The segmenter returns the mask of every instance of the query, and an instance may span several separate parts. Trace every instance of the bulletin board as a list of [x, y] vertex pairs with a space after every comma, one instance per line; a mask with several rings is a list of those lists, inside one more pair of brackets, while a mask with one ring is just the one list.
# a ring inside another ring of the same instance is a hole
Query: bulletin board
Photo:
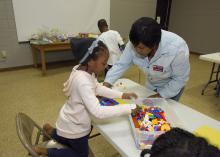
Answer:
[[76, 34], [80, 32], [98, 33], [97, 22], [100, 18], [105, 18], [110, 26], [110, 0], [12, 0], [13, 4], [14, 13], [17, 32], [18, 41], [21, 42], [30, 40], [31, 35], [45, 29], [58, 29], [65, 33], [72, 33]]

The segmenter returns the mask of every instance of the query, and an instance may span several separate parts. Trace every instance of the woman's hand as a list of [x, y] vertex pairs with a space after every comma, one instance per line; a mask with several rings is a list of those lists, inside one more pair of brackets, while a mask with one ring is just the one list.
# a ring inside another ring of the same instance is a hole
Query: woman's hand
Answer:
[[123, 99], [130, 99], [135, 98], [135, 100], [138, 96], [134, 93], [123, 93], [122, 98]]
[[158, 93], [153, 95], [152, 95], [147, 98], [162, 98], [162, 96]]
[[109, 88], [113, 87], [112, 86], [111, 84], [107, 82], [103, 82], [103, 86], [105, 86]]

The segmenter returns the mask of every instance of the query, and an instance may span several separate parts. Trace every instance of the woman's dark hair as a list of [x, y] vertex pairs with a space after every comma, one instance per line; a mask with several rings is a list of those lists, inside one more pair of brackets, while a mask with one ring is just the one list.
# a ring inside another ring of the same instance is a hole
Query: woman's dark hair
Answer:
[[158, 137], [154, 142], [151, 149], [150, 150], [146, 149], [141, 152], [141, 157], [144, 157], [145, 154], [150, 154], [150, 157], [220, 157], [220, 150], [216, 147], [209, 144], [208, 143], [204, 138], [198, 137], [189, 132], [179, 128], [174, 128]]
[[93, 43], [93, 42], [97, 42], [97, 46], [96, 45], [84, 60], [84, 61], [80, 63], [83, 65], [87, 65], [88, 62], [93, 59], [94, 60], [95, 60], [99, 57], [100, 53], [98, 53], [102, 50], [108, 50], [107, 46], [101, 41], [100, 40], [98, 41], [94, 38], [74, 38], [69, 42], [71, 42], [71, 46], [73, 54], [75, 58], [78, 62], [80, 62], [88, 52], [90, 47]]
[[161, 28], [159, 24], [153, 19], [148, 17], [143, 17], [134, 22], [131, 28], [129, 36], [130, 40], [134, 46], [136, 46], [140, 43], [141, 43], [150, 48], [152, 48], [155, 46], [159, 45], [161, 38]]

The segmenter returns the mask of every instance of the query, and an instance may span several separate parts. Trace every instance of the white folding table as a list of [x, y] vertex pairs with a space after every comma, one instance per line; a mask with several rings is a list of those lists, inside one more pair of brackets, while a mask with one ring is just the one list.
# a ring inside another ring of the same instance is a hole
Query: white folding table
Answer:
[[[124, 117], [117, 118], [106, 120], [105, 122], [99, 123], [95, 123], [94, 125], [96, 128], [113, 147], [124, 157], [140, 157], [140, 153], [141, 151], [136, 148], [135, 142], [133, 137], [132, 132], [128, 118], [128, 117], [124, 116]], [[209, 126], [217, 129], [220, 130], [220, 122], [209, 117], [201, 113], [190, 108], [175, 101], [168, 99], [168, 104], [173, 111], [177, 116], [180, 121], [181, 121], [183, 128], [189, 131], [192, 131], [199, 127], [203, 125], [209, 125]], [[121, 91], [126, 92], [126, 91], [133, 92], [137, 93], [139, 97], [146, 97], [152, 94], [154, 94], [155, 93], [151, 91], [142, 86], [137, 83], [127, 79], [120, 79], [114, 84], [114, 88]]]
[[[220, 52], [215, 52], [217, 53], [213, 53], [204, 55], [200, 55], [199, 59], [200, 58], [202, 60], [208, 61], [213, 63], [211, 72], [210, 77], [208, 82], [204, 87], [202, 91], [202, 95], [204, 94], [205, 90], [208, 86], [210, 83], [217, 82], [216, 89], [216, 96], [219, 96], [220, 94], [220, 77], [219, 79], [220, 75], [219, 77], [220, 69]], [[216, 74], [216, 76], [214, 80], [212, 79], [214, 74]]]

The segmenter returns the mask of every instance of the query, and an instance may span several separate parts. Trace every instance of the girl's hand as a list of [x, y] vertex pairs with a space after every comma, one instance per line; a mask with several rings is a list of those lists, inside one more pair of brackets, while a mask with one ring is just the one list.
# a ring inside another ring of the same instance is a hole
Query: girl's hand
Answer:
[[135, 100], [138, 96], [134, 93], [123, 93], [122, 98], [123, 99], [130, 99], [135, 98]]

